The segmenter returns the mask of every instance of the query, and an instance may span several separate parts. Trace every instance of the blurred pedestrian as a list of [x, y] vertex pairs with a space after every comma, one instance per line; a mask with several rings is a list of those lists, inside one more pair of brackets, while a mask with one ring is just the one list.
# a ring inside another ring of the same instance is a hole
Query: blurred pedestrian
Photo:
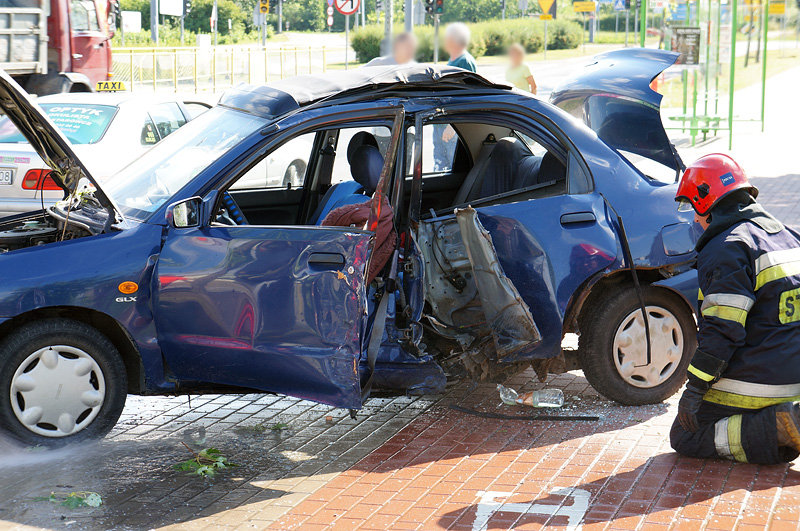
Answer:
[[376, 57], [364, 65], [368, 67], [377, 66], [414, 64], [416, 56], [418, 43], [416, 38], [413, 33], [407, 32], [398, 34], [394, 39], [393, 46], [393, 51], [391, 55]]
[[468, 48], [471, 36], [469, 28], [464, 23], [453, 23], [448, 25], [445, 31], [444, 48], [449, 57], [448, 65], [458, 67], [475, 73], [477, 69], [474, 57], [469, 53]]
[[515, 43], [508, 49], [508, 54], [510, 65], [506, 72], [506, 79], [509, 83], [518, 88], [536, 94], [537, 92], [537, 86], [533, 76], [529, 67], [525, 62], [526, 51], [521, 44]]

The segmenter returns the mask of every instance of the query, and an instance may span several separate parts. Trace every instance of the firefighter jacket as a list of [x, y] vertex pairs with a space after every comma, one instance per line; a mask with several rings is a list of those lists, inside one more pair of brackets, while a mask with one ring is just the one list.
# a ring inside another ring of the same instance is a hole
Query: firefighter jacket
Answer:
[[703, 389], [708, 388], [704, 400], [712, 403], [744, 409], [758, 409], [779, 403], [800, 400], [800, 236], [770, 216], [754, 203], [742, 205], [725, 214], [712, 212], [712, 225], [698, 244], [699, 316], [698, 349], [688, 369], [690, 384], [697, 381]]

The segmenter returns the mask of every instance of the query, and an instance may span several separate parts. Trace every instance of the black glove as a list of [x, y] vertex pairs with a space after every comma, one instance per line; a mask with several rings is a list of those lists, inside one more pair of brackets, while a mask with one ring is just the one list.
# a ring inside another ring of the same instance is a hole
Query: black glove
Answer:
[[690, 432], [694, 432], [698, 430], [699, 426], [697, 415], [703, 400], [706, 390], [697, 388], [690, 383], [687, 386], [680, 399], [678, 409], [678, 421], [684, 429]]

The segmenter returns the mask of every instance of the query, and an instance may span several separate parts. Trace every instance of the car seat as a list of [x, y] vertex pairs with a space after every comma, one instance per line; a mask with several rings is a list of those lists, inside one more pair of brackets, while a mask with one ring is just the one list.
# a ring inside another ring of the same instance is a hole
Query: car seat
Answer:
[[320, 224], [331, 211], [341, 206], [366, 202], [376, 190], [384, 164], [384, 160], [377, 146], [377, 142], [371, 134], [362, 132], [354, 136], [349, 145], [347, 152], [351, 175], [353, 180], [333, 185], [323, 197], [312, 219], [311, 224]]

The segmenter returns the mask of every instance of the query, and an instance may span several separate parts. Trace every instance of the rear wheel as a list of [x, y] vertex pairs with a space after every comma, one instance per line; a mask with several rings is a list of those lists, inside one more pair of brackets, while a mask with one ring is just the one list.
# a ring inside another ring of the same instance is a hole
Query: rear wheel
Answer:
[[112, 343], [97, 330], [83, 323], [66, 319], [51, 319], [27, 324], [9, 336], [0, 346], [0, 427], [25, 444], [55, 446], [89, 438], [102, 437], [114, 426], [124, 406], [127, 392], [126, 374], [120, 355]]
[[644, 321], [639, 300], [634, 287], [626, 287], [602, 303], [602, 308], [598, 307], [596, 298], [592, 307], [585, 308], [580, 323], [581, 332], [578, 357], [586, 378], [598, 392], [611, 399], [626, 405], [640, 405], [660, 402], [674, 394], [684, 382], [687, 368], [696, 347], [696, 326], [692, 313], [678, 296], [669, 291], [644, 285], [643, 289], [651, 341], [651, 357], [647, 360], [647, 346]]

